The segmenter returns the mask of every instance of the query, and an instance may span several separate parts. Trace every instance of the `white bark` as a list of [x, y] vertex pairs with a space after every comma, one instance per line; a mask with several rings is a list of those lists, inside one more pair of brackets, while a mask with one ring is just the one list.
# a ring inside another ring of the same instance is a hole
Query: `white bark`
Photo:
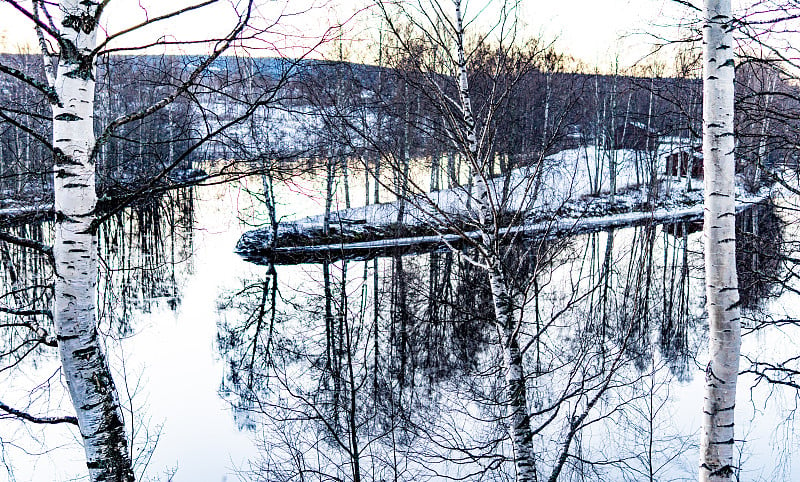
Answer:
[[95, 165], [90, 153], [95, 140], [93, 121], [95, 84], [94, 59], [88, 55], [96, 44], [98, 3], [82, 0], [61, 0], [60, 7], [65, 14], [61, 24], [62, 48], [54, 86], [60, 102], [53, 106], [53, 139], [56, 152], [54, 183], [56, 220], [53, 252], [56, 269], [54, 315], [61, 362], [82, 435], [91, 481], [130, 481], [134, 480], [119, 400], [107, 361], [100, 345], [96, 315], [96, 286], [98, 275], [96, 232], [92, 225], [95, 218]]
[[490, 268], [490, 282], [497, 327], [503, 350], [503, 361], [505, 373], [505, 391], [509, 431], [514, 452], [513, 457], [516, 473], [516, 482], [530, 482], [538, 480], [535, 466], [533, 444], [533, 436], [530, 426], [530, 418], [527, 406], [527, 391], [524, 373], [522, 353], [519, 347], [517, 328], [514, 317], [514, 306], [513, 301], [506, 287], [502, 273], [498, 269]]
[[733, 449], [736, 385], [739, 368], [740, 336], [739, 302], [735, 258], [734, 137], [734, 69], [731, 6], [730, 0], [705, 0], [704, 51], [704, 135], [703, 143], [705, 178], [705, 268], [709, 334], [710, 360], [707, 368], [700, 461], [700, 481], [731, 481], [734, 473]]
[[495, 314], [495, 321], [503, 353], [503, 366], [505, 373], [505, 383], [507, 418], [513, 450], [513, 457], [517, 482], [530, 482], [538, 480], [533, 455], [533, 435], [530, 428], [530, 421], [527, 403], [527, 394], [522, 355], [519, 347], [517, 322], [514, 316], [514, 305], [512, 297], [507, 288], [506, 278], [493, 234], [495, 226], [488, 225], [489, 221], [496, 221], [495, 210], [486, 184], [488, 163], [479, 159], [478, 143], [475, 119], [472, 111], [464, 47], [463, 19], [460, 0], [454, 0], [456, 11], [456, 37], [458, 52], [459, 94], [466, 132], [464, 137], [470, 164], [474, 172], [473, 180], [475, 191], [481, 237], [486, 259]]

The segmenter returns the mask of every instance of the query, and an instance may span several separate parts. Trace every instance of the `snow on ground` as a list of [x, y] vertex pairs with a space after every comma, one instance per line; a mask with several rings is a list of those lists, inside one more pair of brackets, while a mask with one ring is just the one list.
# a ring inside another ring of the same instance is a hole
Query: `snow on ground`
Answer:
[[[11, 218], [29, 215], [32, 214], [36, 214], [52, 212], [53, 208], [53, 203], [41, 203], [43, 204], [23, 205], [18, 205], [0, 208], [0, 218]], [[8, 204], [13, 204], [9, 202]]]
[[[597, 191], [609, 191], [607, 176], [603, 171], [606, 160], [603, 155], [615, 155], [618, 166], [617, 187], [620, 191], [636, 184], [634, 164], [638, 157], [644, 157], [643, 153], [630, 150], [621, 150], [599, 155], [594, 147], [565, 150], [549, 157], [539, 166], [532, 166], [515, 169], [507, 177], [494, 179], [489, 185], [495, 205], [501, 207], [500, 211], [515, 212], [522, 210], [543, 214], [555, 212], [569, 201], [577, 199]], [[331, 226], [335, 229], [340, 225], [347, 225], [349, 230], [357, 231], [359, 226], [378, 226], [401, 225], [407, 228], [426, 226], [436, 229], [443, 229], [455, 218], [478, 219], [470, 205], [471, 185], [415, 195], [405, 203], [403, 220], [398, 219], [400, 207], [399, 202], [376, 204], [338, 211], [331, 214]], [[278, 228], [278, 238], [300, 236], [321, 230], [324, 222], [323, 214], [281, 223]], [[604, 182], [598, 183], [598, 174]]]
[[[693, 190], [687, 190], [684, 179], [663, 175], [665, 157], [676, 144], [666, 143], [655, 153], [630, 150], [607, 151], [589, 147], [565, 150], [546, 158], [541, 165], [518, 168], [502, 178], [495, 178], [489, 183], [490, 197], [500, 212], [526, 214], [521, 225], [507, 228], [505, 232], [537, 233], [547, 229], [553, 232], [620, 226], [648, 220], [657, 221], [702, 216], [702, 180], [692, 180]], [[317, 215], [279, 223], [275, 246], [283, 251], [325, 251], [342, 248], [342, 243], [353, 244], [353, 250], [452, 241], [461, 235], [454, 233], [453, 226], [470, 234], [476, 234], [477, 215], [470, 203], [472, 185], [414, 195], [405, 203], [403, 219], [398, 219], [401, 204], [397, 201], [342, 210], [331, 213], [329, 233], [324, 235], [324, 215]], [[270, 227], [246, 232], [237, 245], [237, 252], [244, 253], [272, 251], [272, 233]], [[646, 188], [640, 186], [644, 176], [642, 167], [637, 179], [637, 167], [651, 164], [655, 165], [660, 178], [659, 193], [650, 196]], [[609, 196], [609, 177], [607, 171], [609, 156], [614, 156], [617, 167], [617, 195]], [[749, 198], [739, 182], [737, 196], [740, 204], [765, 198], [769, 193], [763, 191]]]

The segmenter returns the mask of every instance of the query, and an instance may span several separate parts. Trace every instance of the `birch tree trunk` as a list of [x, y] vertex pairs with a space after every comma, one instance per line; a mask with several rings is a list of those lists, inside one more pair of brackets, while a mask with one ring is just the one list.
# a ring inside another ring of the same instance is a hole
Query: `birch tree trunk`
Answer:
[[731, 6], [730, 0], [705, 0], [704, 51], [704, 115], [703, 144], [705, 179], [705, 218], [704, 222], [706, 287], [709, 328], [710, 360], [706, 370], [706, 381], [700, 461], [700, 481], [731, 481], [733, 476], [734, 415], [737, 377], [739, 369], [740, 337], [739, 302], [735, 257], [734, 123], [734, 69]]
[[76, 413], [85, 450], [91, 481], [134, 481], [120, 403], [108, 364], [100, 344], [96, 315], [96, 286], [98, 275], [96, 231], [93, 226], [97, 196], [95, 190], [95, 167], [91, 151], [95, 141], [93, 121], [95, 84], [95, 66], [91, 51], [95, 46], [101, 8], [99, 2], [75, 0], [61, 0], [60, 7], [64, 13], [61, 23], [61, 53], [54, 87], [60, 102], [53, 105], [53, 144], [56, 152], [54, 182], [55, 204], [55, 232], [54, 253], [56, 269], [54, 311], [56, 331], [63, 372]]
[[522, 354], [519, 348], [518, 331], [514, 314], [514, 303], [506, 282], [506, 278], [489, 221], [496, 223], [495, 211], [487, 184], [487, 162], [483, 162], [479, 157], [476, 124], [471, 105], [464, 47], [464, 35], [462, 13], [460, 0], [454, 0], [456, 12], [456, 37], [458, 53], [459, 86], [459, 95], [466, 133], [468, 163], [474, 172], [473, 181], [482, 241], [485, 251], [495, 316], [495, 321], [503, 352], [503, 366], [505, 373], [505, 391], [509, 433], [514, 451], [513, 456], [517, 482], [530, 482], [538, 480], [533, 455], [533, 437], [527, 405], [527, 393], [524, 374]]

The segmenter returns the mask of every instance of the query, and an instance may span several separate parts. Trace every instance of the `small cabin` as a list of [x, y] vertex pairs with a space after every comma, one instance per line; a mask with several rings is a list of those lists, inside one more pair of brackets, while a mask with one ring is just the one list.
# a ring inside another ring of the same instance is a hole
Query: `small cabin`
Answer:
[[640, 122], [634, 122], [628, 121], [617, 127], [614, 132], [614, 145], [615, 149], [628, 149], [642, 151], [652, 151], [656, 149], [658, 145], [659, 136], [657, 131]]
[[685, 177], [689, 171], [691, 178], [700, 178], [704, 177], [702, 148], [699, 146], [683, 147], [673, 150], [666, 158], [666, 175]]

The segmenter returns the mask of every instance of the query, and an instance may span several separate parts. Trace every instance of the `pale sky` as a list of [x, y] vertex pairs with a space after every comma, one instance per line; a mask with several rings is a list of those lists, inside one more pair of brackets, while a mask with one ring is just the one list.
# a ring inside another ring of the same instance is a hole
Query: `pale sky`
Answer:
[[[668, 0], [524, 0], [520, 13], [528, 35], [541, 36], [547, 40], [556, 40], [557, 48], [579, 58], [587, 64], [607, 69], [617, 54], [623, 64], [629, 64], [638, 59], [648, 51], [646, 36], [633, 34], [649, 31], [653, 23], [669, 23], [685, 12]], [[271, 31], [281, 33], [255, 45], [261, 48], [278, 48], [282, 49], [299, 44], [310, 44], [326, 31], [328, 25], [346, 20], [358, 9], [358, 0], [261, 0], [256, 13], [259, 27], [268, 27], [282, 15], [279, 27], [271, 27]], [[232, 8], [235, 0], [227, 0], [181, 17], [165, 21], [163, 28], [151, 30], [147, 33], [129, 35], [123, 42], [127, 45], [136, 45], [166, 32], [180, 40], [196, 39], [223, 33], [232, 26], [235, 19]], [[136, 24], [149, 16], [151, 18], [192, 2], [188, 0], [112, 0], [106, 10], [104, 26], [113, 32]], [[36, 42], [29, 23], [7, 4], [0, 3], [0, 49], [12, 51], [22, 45], [35, 46]], [[476, 11], [482, 4], [475, 0], [467, 1], [467, 15]], [[362, 29], [371, 21], [362, 16], [355, 29]], [[268, 49], [261, 55], [270, 55]]]
[[557, 1], [535, 0], [528, 3], [526, 7], [528, 21], [533, 29], [539, 26], [545, 38], [556, 38], [557, 46], [591, 65], [599, 64], [600, 68], [607, 67], [618, 53], [622, 62], [627, 64], [637, 60], [650, 51], [650, 39], [642, 32], [652, 32], [657, 24], [674, 24], [681, 14], [687, 14], [686, 9], [676, 8], [674, 3], [667, 0], [563, 0]]

